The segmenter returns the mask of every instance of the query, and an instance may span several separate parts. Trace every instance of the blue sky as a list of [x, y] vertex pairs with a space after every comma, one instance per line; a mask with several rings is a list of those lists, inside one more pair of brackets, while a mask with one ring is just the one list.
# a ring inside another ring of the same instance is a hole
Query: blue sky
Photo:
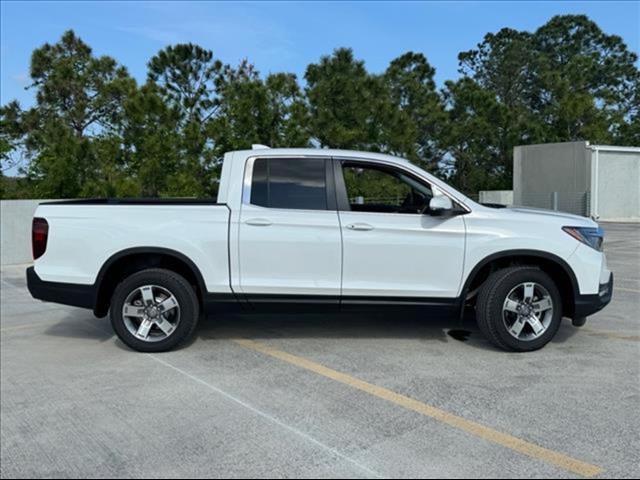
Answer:
[[408, 50], [423, 52], [436, 70], [437, 83], [457, 76], [457, 53], [474, 47], [486, 33], [505, 27], [534, 30], [556, 14], [586, 13], [607, 32], [620, 35], [631, 49], [638, 52], [640, 44], [640, 2], [570, 2], [454, 2], [248, 2], [244, 3], [202, 2], [5, 2], [1, 4], [1, 104], [16, 98], [26, 107], [33, 102], [32, 92], [23, 90], [28, 83], [29, 56], [34, 49], [46, 42], [55, 42], [66, 29], [72, 28], [100, 55], [110, 55], [126, 66], [139, 81], [145, 80], [147, 60], [160, 49], [171, 43], [192, 41], [210, 49], [223, 61], [236, 65], [241, 58], [249, 58], [261, 72], [290, 71], [301, 77], [307, 64], [341, 46], [353, 47], [357, 57], [365, 60], [368, 70], [378, 72], [384, 70], [390, 60]]

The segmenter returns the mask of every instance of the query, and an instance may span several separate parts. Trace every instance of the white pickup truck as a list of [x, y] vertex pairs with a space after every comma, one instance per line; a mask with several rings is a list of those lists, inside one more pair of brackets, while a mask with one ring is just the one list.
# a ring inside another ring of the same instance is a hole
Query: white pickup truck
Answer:
[[233, 307], [247, 311], [284, 308], [344, 309], [420, 308], [426, 319], [437, 309], [459, 319], [465, 307], [475, 308], [478, 325], [489, 340], [505, 350], [526, 351], [542, 348], [556, 334], [563, 316], [572, 318], [575, 326], [584, 325], [585, 317], [603, 308], [611, 300], [613, 280], [602, 251], [603, 233], [594, 220], [552, 211], [491, 207], [478, 204], [406, 160], [381, 154], [334, 150], [257, 148], [225, 154], [217, 202], [196, 200], [82, 200], [42, 203], [33, 218], [33, 249], [35, 265], [27, 270], [28, 289], [38, 299], [92, 309], [97, 317], [109, 314], [114, 330], [125, 344], [141, 352], [168, 351], [192, 336], [200, 315]]

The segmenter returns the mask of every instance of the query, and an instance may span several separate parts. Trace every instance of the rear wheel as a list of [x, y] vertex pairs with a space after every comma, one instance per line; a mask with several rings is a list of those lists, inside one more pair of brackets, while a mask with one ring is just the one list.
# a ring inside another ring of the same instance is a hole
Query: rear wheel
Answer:
[[142, 352], [158, 352], [172, 349], [188, 340], [195, 330], [199, 314], [198, 300], [192, 287], [183, 277], [169, 270], [161, 269], [149, 269], [135, 273], [127, 278], [117, 286], [113, 295], [110, 310], [110, 317], [112, 325], [119, 338], [129, 347]]
[[546, 273], [535, 267], [511, 267], [492, 273], [481, 289], [476, 306], [477, 321], [480, 329], [491, 342], [502, 349], [514, 351], [529, 351], [539, 349], [548, 343], [555, 335], [560, 325], [562, 314], [562, 306], [560, 294], [554, 282]]

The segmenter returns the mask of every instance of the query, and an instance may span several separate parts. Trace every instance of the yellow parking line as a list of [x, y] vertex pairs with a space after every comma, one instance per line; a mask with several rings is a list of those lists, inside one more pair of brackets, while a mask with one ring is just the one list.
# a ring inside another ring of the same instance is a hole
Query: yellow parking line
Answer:
[[5, 332], [25, 329], [38, 327], [43, 325], [43, 323], [30, 323], [32, 324], [27, 324], [15, 326], [7, 327], [0, 328], [0, 332]]
[[237, 339], [233, 341], [244, 347], [281, 360], [339, 382], [400, 406], [464, 431], [488, 441], [495, 443], [533, 458], [547, 462], [570, 472], [586, 477], [592, 477], [601, 473], [603, 469], [597, 466], [573, 458], [558, 452], [542, 447], [505, 433], [493, 429], [389, 390], [364, 381], [324, 366], [305, 358], [272, 348], [264, 344], [248, 339]]
[[580, 327], [580, 329], [590, 336], [621, 340], [636, 341], [636, 342], [640, 341], [640, 335], [626, 335], [613, 332], [609, 331], [601, 331], [593, 329], [586, 327]]

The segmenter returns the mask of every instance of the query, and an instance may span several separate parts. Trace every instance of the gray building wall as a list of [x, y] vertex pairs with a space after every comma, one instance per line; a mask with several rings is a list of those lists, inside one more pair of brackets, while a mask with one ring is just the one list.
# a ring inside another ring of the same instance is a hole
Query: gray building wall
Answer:
[[559, 209], [573, 211], [583, 214], [589, 213], [584, 210], [588, 201], [588, 193], [590, 189], [591, 175], [590, 153], [587, 142], [567, 142], [514, 147], [514, 167], [513, 172], [514, 204], [545, 208], [552, 208], [554, 200], [553, 192], [558, 192], [556, 200]]
[[[630, 221], [640, 221], [640, 152], [624, 151], [615, 151], [593, 147], [598, 149], [597, 165], [598, 165], [596, 203], [594, 213], [599, 219], [613, 221], [617, 220]], [[592, 161], [596, 162], [594, 150], [592, 154]]]
[[601, 220], [640, 221], [640, 148], [591, 145], [587, 142], [568, 142], [514, 147], [513, 185], [514, 189], [514, 204], [544, 208], [550, 208], [583, 215], [595, 215]]
[[46, 200], [0, 200], [0, 265], [22, 264], [32, 262], [31, 239], [32, 217], [39, 203]]
[[490, 191], [479, 191], [479, 203], [490, 203], [504, 205], [513, 205], [513, 190], [492, 190]]

